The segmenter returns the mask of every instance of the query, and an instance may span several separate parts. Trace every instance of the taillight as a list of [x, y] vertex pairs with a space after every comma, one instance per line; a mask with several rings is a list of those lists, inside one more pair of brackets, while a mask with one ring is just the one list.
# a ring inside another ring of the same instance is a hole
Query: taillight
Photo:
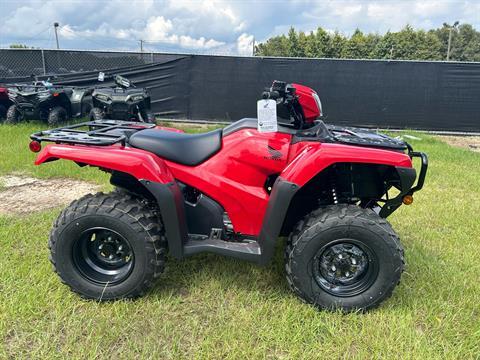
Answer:
[[40, 151], [41, 150], [41, 146], [40, 142], [34, 140], [29, 143], [29, 148], [31, 151], [36, 153]]

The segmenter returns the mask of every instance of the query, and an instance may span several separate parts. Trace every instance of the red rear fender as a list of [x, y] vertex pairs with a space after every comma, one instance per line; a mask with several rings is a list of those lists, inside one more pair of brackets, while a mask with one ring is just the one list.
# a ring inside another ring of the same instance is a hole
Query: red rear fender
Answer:
[[101, 168], [119, 171], [129, 174], [140, 180], [147, 180], [162, 183], [168, 183], [174, 180], [170, 170], [163, 160], [148, 152], [138, 149], [122, 147], [117, 145], [107, 146], [90, 146], [54, 144], [49, 144], [39, 154], [35, 162], [36, 165], [59, 159], [64, 159]]
[[412, 167], [412, 163], [410, 157], [404, 153], [386, 150], [371, 148], [338, 144], [320, 143], [310, 143], [306, 145], [299, 143], [293, 151], [293, 158], [280, 175], [283, 179], [301, 186], [305, 185], [309, 180], [329, 166], [335, 163], [357, 163], [378, 164], [403, 167]]

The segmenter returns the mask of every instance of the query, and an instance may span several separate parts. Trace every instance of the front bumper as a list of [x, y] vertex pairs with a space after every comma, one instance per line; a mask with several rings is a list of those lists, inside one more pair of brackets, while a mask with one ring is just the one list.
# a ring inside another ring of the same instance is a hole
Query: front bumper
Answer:
[[416, 157], [420, 157], [421, 159], [421, 167], [420, 172], [417, 183], [411, 190], [411, 194], [422, 189], [423, 187], [428, 167], [428, 158], [426, 154], [421, 152], [410, 152], [409, 154], [411, 158]]
[[423, 188], [424, 183], [428, 166], [428, 158], [426, 154], [421, 152], [416, 152], [410, 151], [409, 154], [410, 158], [420, 157], [421, 161], [421, 166], [418, 178], [416, 184], [414, 185], [416, 177], [416, 172], [415, 168], [400, 167], [396, 167], [400, 183], [400, 193], [394, 198], [387, 200], [381, 209], [379, 215], [384, 218], [388, 217], [392, 213], [399, 207], [402, 205], [403, 199], [406, 195], [412, 195]]

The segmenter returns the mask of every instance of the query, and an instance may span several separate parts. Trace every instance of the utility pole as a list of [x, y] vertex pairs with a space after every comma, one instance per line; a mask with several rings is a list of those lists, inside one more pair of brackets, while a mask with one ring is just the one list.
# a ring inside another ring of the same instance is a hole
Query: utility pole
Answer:
[[448, 43], [447, 52], [447, 56], [446, 60], [449, 61], [450, 57], [451, 47], [452, 35], [452, 31], [458, 26], [459, 22], [460, 21], [456, 21], [453, 25], [454, 26], [449, 26], [449, 34]]
[[140, 46], [140, 52], [143, 53], [143, 46], [144, 40], [139, 40]]
[[253, 38], [252, 47], [252, 56], [255, 56], [255, 38]]
[[57, 30], [59, 26], [59, 24], [60, 23], [56, 22], [52, 25], [54, 25], [55, 36], [56, 40], [56, 45], [57, 49], [61, 49], [59, 47], [59, 43], [58, 34]]

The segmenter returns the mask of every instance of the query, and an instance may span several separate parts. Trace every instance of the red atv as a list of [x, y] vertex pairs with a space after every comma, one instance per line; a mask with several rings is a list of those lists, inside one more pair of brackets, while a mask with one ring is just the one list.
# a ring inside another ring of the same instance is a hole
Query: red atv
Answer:
[[[54, 225], [50, 238], [51, 260], [58, 275], [74, 291], [86, 298], [105, 300], [142, 296], [163, 272], [167, 253], [178, 259], [205, 252], [209, 252], [264, 264], [270, 261], [281, 236], [288, 236], [285, 247], [285, 266], [287, 282], [293, 291], [304, 300], [320, 308], [350, 310], [373, 308], [389, 297], [400, 279], [404, 266], [404, 253], [397, 235], [385, 219], [403, 203], [411, 204], [414, 193], [422, 188], [427, 170], [427, 155], [415, 152], [404, 142], [367, 130], [329, 126], [314, 120], [321, 114], [320, 100], [313, 90], [293, 84], [276, 83], [263, 96], [275, 99], [290, 110], [293, 126], [281, 125], [276, 133], [257, 132], [257, 119], [242, 119], [221, 130], [192, 135], [150, 124], [110, 120], [96, 121], [32, 134], [30, 148], [34, 152], [41, 151], [41, 141], [55, 142], [43, 148], [36, 161], [36, 165], [60, 159], [75, 161], [79, 166], [91, 165], [111, 174], [111, 183], [118, 188], [109, 194], [88, 195], [74, 202], [61, 213]], [[423, 163], [415, 186], [416, 172], [412, 165], [412, 157], [420, 157]]]
[[6, 116], [8, 109], [12, 103], [9, 98], [8, 96], [8, 92], [7, 88], [1, 87], [0, 88], [0, 120], [2, 120], [6, 118]]

